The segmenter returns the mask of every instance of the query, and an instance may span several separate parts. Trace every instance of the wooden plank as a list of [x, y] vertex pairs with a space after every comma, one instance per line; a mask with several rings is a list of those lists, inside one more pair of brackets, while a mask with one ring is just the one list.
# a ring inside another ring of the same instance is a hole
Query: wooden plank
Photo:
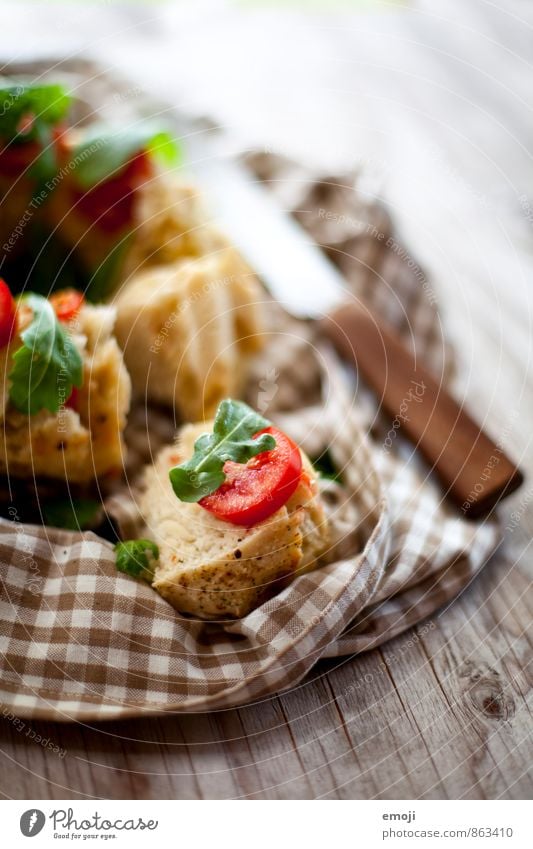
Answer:
[[290, 693], [242, 709], [204, 715], [104, 724], [94, 728], [43, 723], [27, 724], [68, 752], [62, 759], [45, 750], [4, 719], [1, 726], [2, 769], [0, 791], [9, 798], [89, 798], [321, 798], [526, 798], [531, 791], [530, 767], [533, 752], [530, 738], [533, 676], [531, 672], [531, 603], [527, 594], [529, 582], [519, 569], [503, 570], [502, 561], [495, 561], [458, 601], [435, 620], [437, 627], [419, 638], [413, 630], [382, 648], [354, 659], [320, 665], [314, 676]]
[[250, 798], [312, 798], [312, 788], [305, 774], [305, 770], [278, 698], [266, 700], [257, 705], [245, 707], [240, 710], [240, 716], [252, 757], [260, 776], [260, 787], [256, 790], [242, 794]]

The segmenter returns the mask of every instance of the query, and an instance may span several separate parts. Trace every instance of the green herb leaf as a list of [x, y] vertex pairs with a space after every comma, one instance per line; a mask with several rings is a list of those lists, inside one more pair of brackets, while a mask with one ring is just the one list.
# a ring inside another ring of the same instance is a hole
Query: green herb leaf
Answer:
[[53, 307], [47, 299], [39, 295], [31, 294], [24, 299], [33, 310], [33, 320], [21, 335], [23, 344], [13, 356], [14, 365], [9, 375], [10, 384], [9, 397], [16, 409], [27, 415], [32, 415], [44, 408], [55, 414], [71, 394], [73, 387], [81, 387], [83, 379], [83, 365], [82, 358], [68, 333], [56, 317]]
[[141, 578], [150, 583], [153, 581], [154, 573], [154, 564], [159, 558], [159, 550], [157, 545], [149, 539], [139, 539], [137, 540], [131, 540], [117, 543], [115, 547], [116, 557], [116, 568], [120, 571], [136, 578]]
[[170, 470], [169, 475], [174, 492], [180, 500], [194, 504], [218, 489], [225, 482], [224, 463], [229, 460], [243, 464], [256, 455], [273, 449], [277, 443], [271, 434], [263, 434], [256, 439], [251, 438], [271, 423], [242, 402], [226, 399], [219, 406], [215, 418], [212, 434], [204, 434], [196, 441], [192, 458]]
[[115, 175], [137, 154], [146, 151], [169, 167], [178, 163], [180, 159], [180, 153], [178, 143], [170, 133], [147, 123], [118, 129], [114, 133], [108, 126], [96, 125], [72, 151], [72, 161], [76, 163], [74, 178], [81, 188], [88, 189]]
[[53, 130], [65, 117], [71, 104], [71, 98], [62, 84], [35, 84], [26, 82], [0, 78], [0, 150], [5, 144], [14, 145], [30, 142], [38, 142], [38, 150], [28, 168], [28, 175], [37, 181], [37, 185], [43, 186], [50, 177], [54, 175], [58, 165], [56, 151], [56, 147], [53, 142]]
[[100, 502], [92, 499], [69, 499], [65, 498], [55, 500], [45, 504], [43, 511], [46, 524], [51, 526], [76, 531], [85, 530], [98, 526], [103, 508]]
[[71, 104], [71, 98], [62, 84], [37, 84], [5, 78], [0, 78], [0, 137], [5, 141], [27, 141], [39, 138], [44, 127], [49, 128], [55, 126], [65, 117]]

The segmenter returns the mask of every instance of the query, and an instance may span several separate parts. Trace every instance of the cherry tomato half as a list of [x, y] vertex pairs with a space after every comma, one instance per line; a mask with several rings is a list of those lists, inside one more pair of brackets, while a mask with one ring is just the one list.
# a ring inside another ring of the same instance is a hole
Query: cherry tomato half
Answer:
[[65, 402], [65, 407], [73, 410], [77, 412], [78, 406], [79, 390], [74, 386], [69, 397]]
[[56, 313], [58, 319], [65, 322], [70, 320], [78, 313], [84, 302], [84, 294], [74, 289], [69, 288], [57, 292], [50, 296], [50, 301]]
[[281, 508], [295, 491], [299, 483], [302, 471], [302, 460], [298, 446], [285, 434], [274, 427], [269, 427], [259, 433], [270, 433], [276, 439], [276, 447], [270, 451], [263, 452], [244, 464], [227, 461], [224, 466], [226, 480], [218, 490], [202, 499], [199, 504], [222, 520], [235, 524], [250, 527], [264, 520]]
[[[41, 142], [33, 140], [22, 140], [11, 143], [6, 143], [5, 139], [0, 139], [0, 175], [5, 177], [16, 178], [31, 167], [42, 151], [42, 146]], [[61, 150], [61, 141], [62, 135], [65, 131], [64, 127], [60, 125], [52, 130], [52, 151]], [[25, 116], [28, 119], [32, 116]]]
[[2, 139], [0, 142], [0, 175], [14, 179], [29, 168], [39, 155], [41, 151], [41, 146], [36, 142], [29, 142], [14, 144], [7, 146]]
[[152, 167], [148, 153], [142, 151], [123, 167], [120, 172], [95, 186], [88, 191], [84, 191], [74, 188], [72, 202], [80, 214], [91, 221], [96, 221], [99, 229], [114, 232], [132, 224], [133, 218], [136, 189], [152, 175]]
[[4, 348], [9, 342], [13, 334], [15, 327], [15, 323], [16, 309], [14, 300], [9, 288], [3, 279], [0, 279], [0, 348]]

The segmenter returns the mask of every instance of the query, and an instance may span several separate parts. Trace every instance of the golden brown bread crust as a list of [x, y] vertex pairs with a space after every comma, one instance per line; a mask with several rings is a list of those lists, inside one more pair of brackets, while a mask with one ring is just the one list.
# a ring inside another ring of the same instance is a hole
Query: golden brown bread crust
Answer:
[[245, 615], [274, 594], [279, 587], [279, 582], [293, 574], [301, 559], [302, 536], [301, 531], [302, 510], [289, 515], [284, 507], [273, 519], [253, 533], [243, 528], [242, 537], [235, 538], [236, 548], [221, 548], [219, 554], [188, 568], [184, 557], [171, 545], [163, 542], [160, 546], [160, 561], [168, 567], [158, 569], [152, 586], [179, 611], [191, 614], [200, 618], [217, 619], [226, 617], [239, 618]]
[[303, 457], [308, 477], [304, 476], [296, 491], [286, 505], [265, 521], [249, 529], [221, 521], [198, 505], [180, 502], [174, 494], [168, 477], [169, 469], [190, 455], [196, 438], [211, 427], [209, 423], [182, 428], [177, 446], [169, 446], [161, 451], [154, 465], [145, 470], [139, 505], [147, 526], [146, 534], [158, 544], [161, 553], [152, 586], [179, 611], [205, 619], [238, 618], [244, 616], [276, 592], [291, 579], [317, 565], [317, 559], [327, 546], [329, 538], [327, 524], [309, 460]]

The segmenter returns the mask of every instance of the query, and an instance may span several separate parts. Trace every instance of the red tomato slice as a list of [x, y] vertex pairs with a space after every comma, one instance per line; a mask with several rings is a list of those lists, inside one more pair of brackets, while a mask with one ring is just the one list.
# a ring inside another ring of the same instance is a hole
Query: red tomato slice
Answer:
[[73, 410], [77, 411], [79, 392], [77, 388], [73, 387], [72, 391], [69, 397], [65, 402], [65, 407]]
[[302, 472], [302, 460], [298, 446], [285, 434], [274, 427], [270, 427], [260, 432], [273, 434], [277, 445], [270, 451], [264, 452], [251, 459], [246, 465], [228, 461], [224, 466], [226, 480], [219, 489], [199, 502], [201, 506], [224, 521], [250, 527], [266, 519], [284, 505], [297, 488]]
[[50, 301], [54, 308], [58, 319], [65, 322], [71, 320], [77, 314], [84, 302], [84, 294], [74, 289], [65, 289], [51, 295]]
[[41, 146], [36, 142], [29, 142], [14, 144], [6, 146], [4, 141], [0, 139], [0, 174], [7, 177], [16, 178], [30, 166], [38, 156], [41, 150]]
[[13, 334], [15, 327], [15, 323], [16, 309], [14, 300], [9, 288], [3, 279], [0, 279], [0, 348], [4, 348], [9, 342]]
[[149, 179], [153, 176], [153, 167], [150, 155], [147, 151], [141, 151], [129, 162], [126, 171], [128, 178], [132, 183], [137, 184], [145, 181]]
[[[28, 169], [38, 157], [42, 150], [42, 144], [37, 141], [20, 141], [8, 144], [3, 138], [0, 142], [0, 175], [15, 178]], [[61, 125], [53, 129], [52, 135], [54, 144], [60, 152], [62, 148], [62, 136], [65, 131], [64, 127]]]
[[152, 166], [147, 152], [141, 152], [125, 165], [119, 173], [111, 177], [85, 192], [78, 189], [73, 189], [73, 203], [82, 216], [92, 221], [96, 221], [98, 228], [113, 232], [130, 225], [133, 221], [133, 217], [135, 198], [135, 190], [152, 175]]

